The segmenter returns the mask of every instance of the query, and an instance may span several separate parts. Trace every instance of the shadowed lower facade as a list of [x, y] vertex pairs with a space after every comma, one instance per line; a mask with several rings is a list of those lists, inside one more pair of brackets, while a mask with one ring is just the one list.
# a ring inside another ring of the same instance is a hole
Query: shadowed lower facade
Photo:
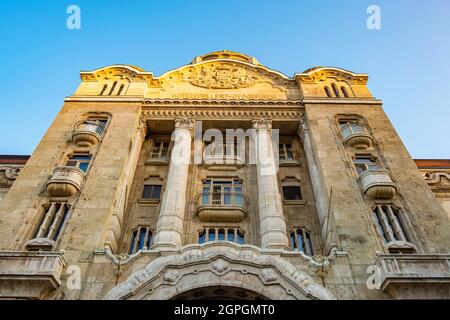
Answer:
[[89, 72], [81, 72], [81, 83], [74, 94], [65, 99], [64, 105], [31, 157], [0, 156], [0, 298], [9, 299], [308, 299], [365, 299], [450, 298], [450, 160], [413, 160], [383, 110], [382, 101], [373, 97], [367, 86], [368, 76], [333, 67], [315, 67], [290, 77], [268, 68], [247, 55], [222, 50], [197, 57], [191, 63], [158, 76], [131, 65], [112, 65]]

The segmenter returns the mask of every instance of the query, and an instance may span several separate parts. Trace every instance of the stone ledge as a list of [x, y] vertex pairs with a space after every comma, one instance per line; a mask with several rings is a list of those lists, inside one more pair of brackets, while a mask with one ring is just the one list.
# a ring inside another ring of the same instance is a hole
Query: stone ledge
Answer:
[[425, 254], [382, 254], [378, 256], [376, 264], [376, 275], [381, 290], [390, 293], [395, 299], [405, 299], [424, 298], [437, 299], [441, 298], [450, 299], [450, 254], [444, 254], [429, 255]]
[[0, 251], [0, 299], [5, 298], [40, 299], [49, 292], [57, 288], [61, 285], [61, 277], [63, 270], [67, 264], [63, 252], [37, 252], [15, 251]]

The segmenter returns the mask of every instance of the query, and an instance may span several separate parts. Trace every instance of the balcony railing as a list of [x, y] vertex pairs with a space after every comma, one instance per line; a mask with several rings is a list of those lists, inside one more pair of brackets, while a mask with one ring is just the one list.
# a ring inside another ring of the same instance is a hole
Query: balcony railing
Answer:
[[46, 186], [47, 191], [51, 196], [64, 197], [72, 196], [76, 194], [80, 189], [84, 174], [82, 170], [76, 167], [63, 166], [55, 168], [54, 172]]
[[367, 196], [373, 199], [391, 199], [395, 196], [396, 192], [396, 187], [391, 178], [387, 170], [381, 169], [379, 170], [367, 170], [361, 173], [359, 177], [362, 189]]
[[341, 127], [340, 132], [344, 140], [344, 144], [351, 147], [358, 149], [364, 149], [368, 148], [372, 146], [373, 140], [368, 126], [362, 123], [347, 123]]
[[89, 145], [97, 143], [100, 141], [105, 129], [104, 123], [97, 121], [91, 121], [89, 120], [87, 121], [80, 122], [75, 125], [75, 127], [72, 138], [74, 142], [81, 146], [82, 145]]
[[239, 222], [243, 220], [248, 213], [248, 198], [243, 194], [239, 192], [202, 192], [196, 196], [196, 213], [200, 220], [208, 222]]

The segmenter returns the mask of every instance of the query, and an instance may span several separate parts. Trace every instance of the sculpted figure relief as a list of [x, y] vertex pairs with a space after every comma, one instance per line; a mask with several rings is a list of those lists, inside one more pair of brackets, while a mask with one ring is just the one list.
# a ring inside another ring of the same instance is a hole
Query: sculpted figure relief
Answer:
[[241, 68], [230, 66], [221, 66], [211, 65], [213, 66], [203, 67], [194, 71], [192, 75], [188, 78], [191, 84], [204, 88], [215, 89], [225, 89], [244, 88], [253, 85], [258, 79], [258, 77], [250, 74], [245, 70]]

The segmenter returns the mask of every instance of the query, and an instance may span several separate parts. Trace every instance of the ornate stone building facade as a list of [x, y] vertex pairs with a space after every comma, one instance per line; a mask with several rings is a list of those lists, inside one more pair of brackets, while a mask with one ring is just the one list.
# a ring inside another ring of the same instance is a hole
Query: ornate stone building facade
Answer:
[[67, 97], [59, 114], [18, 176], [14, 160], [1, 168], [3, 193], [0, 205], [0, 297], [39, 299], [192, 299], [215, 298], [264, 299], [369, 299], [450, 298], [450, 225], [447, 210], [449, 168], [421, 168], [422, 176], [382, 109], [382, 101], [373, 97], [366, 84], [369, 76], [337, 68], [317, 67], [289, 77], [263, 66], [255, 58], [224, 50], [197, 57], [191, 63], [157, 77], [135, 66], [114, 65], [81, 74], [81, 84], [72, 96]]

